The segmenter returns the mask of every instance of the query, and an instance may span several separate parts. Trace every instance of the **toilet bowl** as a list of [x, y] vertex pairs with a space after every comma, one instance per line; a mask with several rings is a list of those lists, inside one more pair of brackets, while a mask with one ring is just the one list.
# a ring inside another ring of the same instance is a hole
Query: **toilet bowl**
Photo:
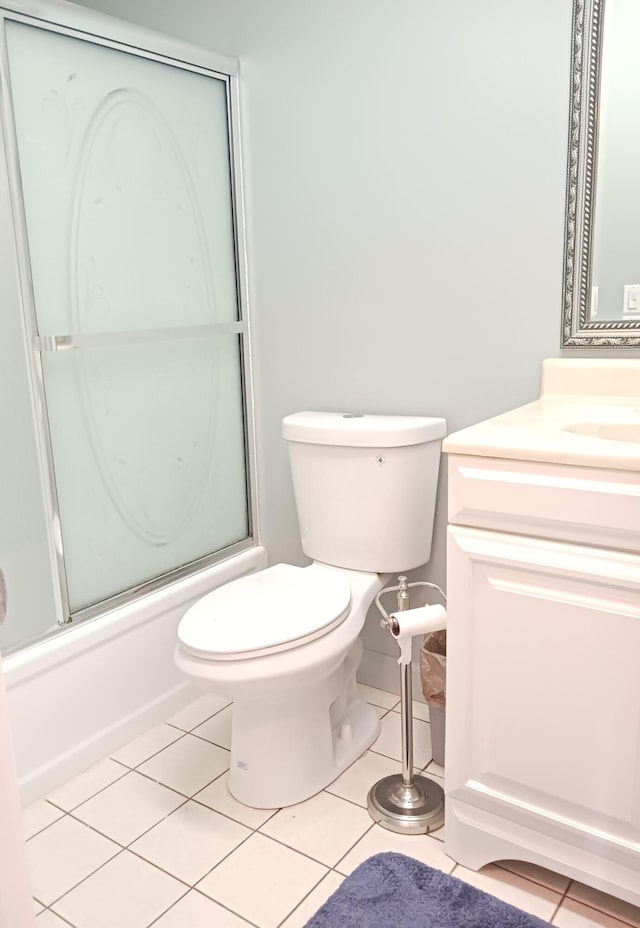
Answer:
[[[374, 709], [357, 697], [355, 675], [362, 656], [361, 632], [369, 605], [388, 577], [314, 563], [305, 568], [281, 564], [233, 582], [201, 599], [187, 614], [180, 625], [176, 663], [185, 673], [206, 682], [213, 691], [233, 700], [229, 790], [241, 803], [260, 808], [276, 808], [302, 801], [328, 785], [375, 741], [381, 725]], [[291, 632], [297, 620], [303, 627]]]
[[441, 441], [445, 433], [444, 419], [306, 412], [285, 417], [282, 433], [288, 444], [303, 549], [312, 562], [308, 567], [279, 564], [216, 589], [191, 606], [180, 623], [175, 659], [180, 670], [233, 701], [229, 790], [238, 801], [259, 808], [278, 808], [305, 800], [331, 783], [373, 743], [381, 727], [375, 710], [357, 697], [356, 674], [362, 655], [361, 633], [369, 606], [391, 576], [429, 561]]

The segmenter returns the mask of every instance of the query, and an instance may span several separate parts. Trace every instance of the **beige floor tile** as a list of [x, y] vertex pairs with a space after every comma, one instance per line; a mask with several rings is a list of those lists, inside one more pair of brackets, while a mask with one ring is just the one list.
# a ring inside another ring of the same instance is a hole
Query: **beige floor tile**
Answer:
[[628, 928], [628, 923], [617, 919], [603, 912], [583, 904], [567, 896], [563, 901], [558, 911], [553, 918], [551, 924], [560, 928]]
[[62, 919], [50, 910], [44, 910], [36, 919], [36, 928], [69, 928], [69, 923]]
[[184, 734], [178, 742], [170, 745], [139, 767], [140, 772], [161, 783], [187, 796], [193, 796], [229, 768], [229, 751], [189, 734]]
[[[227, 700], [208, 694], [116, 753], [130, 765], [140, 764], [140, 772], [126, 770], [113, 756], [51, 794], [52, 802], [41, 801], [24, 811], [25, 825], [32, 837], [28, 844], [38, 928], [74, 925], [78, 928], [146, 928], [152, 921], [155, 928], [238, 928], [301, 928], [356, 866], [380, 851], [397, 851], [459, 877], [474, 886], [562, 928], [640, 928], [640, 909], [546, 869], [518, 861], [502, 861], [476, 872], [458, 866], [444, 853], [444, 828], [428, 836], [400, 836], [372, 824], [365, 807], [368, 790], [379, 778], [401, 771], [398, 697], [360, 684], [359, 691], [384, 717], [378, 742], [323, 792], [300, 804], [281, 810], [256, 810], [239, 803], [227, 791], [231, 708]], [[414, 744], [416, 768], [442, 785], [444, 769], [430, 762], [428, 709], [419, 702], [414, 705]], [[134, 843], [124, 853], [113, 841]], [[246, 873], [252, 873], [251, 893], [247, 893]], [[52, 907], [41, 911], [40, 901]]]
[[[425, 703], [413, 700], [412, 707], [412, 713], [414, 718], [427, 722], [430, 722], [429, 710], [427, 705]], [[398, 705], [392, 710], [398, 714], [400, 714], [400, 706]]]
[[228, 706], [220, 711], [203, 723], [194, 728], [192, 734], [205, 739], [215, 744], [228, 750], [231, 748], [231, 736], [232, 706]]
[[192, 886], [199, 880], [252, 833], [250, 829], [216, 812], [190, 800], [132, 844], [129, 849]]
[[153, 924], [153, 928], [249, 928], [250, 923], [241, 918], [195, 890], [191, 890], [170, 909]]
[[327, 787], [327, 791], [366, 808], [368, 792], [379, 779], [395, 774], [401, 774], [402, 768], [401, 762], [372, 751], [368, 751], [357, 760], [337, 779]]
[[[402, 756], [400, 715], [394, 712], [390, 712], [381, 720], [381, 733], [371, 747], [372, 751], [385, 755], [400, 761]], [[413, 719], [413, 742], [414, 766], [422, 769], [431, 759], [430, 725], [422, 720]]]
[[520, 909], [546, 921], [550, 920], [562, 898], [560, 894], [544, 886], [534, 883], [515, 874], [490, 864], [479, 871], [473, 871], [457, 865], [453, 874], [455, 877]]
[[282, 924], [281, 928], [303, 928], [311, 917], [316, 913], [327, 900], [339, 887], [344, 880], [343, 876], [331, 870], [324, 878], [311, 892]]
[[25, 838], [29, 838], [63, 816], [64, 811], [42, 799], [25, 808], [22, 813]]
[[445, 770], [444, 766], [437, 764], [433, 761], [430, 761], [426, 766], [424, 770], [425, 775], [438, 777], [444, 781], [445, 775]]
[[230, 700], [215, 694], [207, 694], [199, 698], [167, 720], [167, 724], [172, 725], [186, 731], [190, 731], [230, 704]]
[[399, 853], [419, 860], [429, 866], [450, 874], [455, 865], [454, 861], [445, 854], [442, 842], [425, 835], [403, 835], [394, 833], [384, 829], [378, 825], [374, 825], [346, 856], [335, 865], [335, 869], [342, 874], [348, 875], [360, 864], [373, 855], [387, 851]]
[[391, 709], [399, 703], [399, 697], [395, 695], [365, 684], [357, 683], [357, 691], [360, 698], [374, 705], [387, 709]]
[[[276, 928], [320, 881], [328, 873], [327, 868], [295, 851], [259, 833], [255, 833], [198, 884], [198, 889], [236, 913], [252, 922], [260, 928]], [[247, 874], [251, 874], [250, 891], [247, 882]]]
[[373, 824], [366, 810], [329, 793], [323, 792], [302, 803], [282, 809], [260, 828], [261, 832], [302, 853], [331, 867], [359, 840]]
[[120, 847], [69, 816], [65, 816], [27, 841], [27, 853], [32, 892], [37, 900], [48, 905], [109, 860], [120, 851]]
[[559, 893], [564, 893], [569, 885], [571, 879], [547, 869], [525, 861], [507, 860], [495, 862], [497, 866], [547, 887]]
[[146, 732], [111, 755], [113, 759], [131, 768], [136, 767], [182, 737], [182, 733], [175, 728], [163, 723]]
[[127, 845], [160, 821], [185, 802], [185, 797], [153, 781], [134, 771], [130, 771], [127, 775], [98, 794], [73, 811], [74, 816], [108, 837], [122, 845]]
[[[625, 901], [576, 881], [571, 883], [567, 895], [584, 904], [604, 912], [637, 928], [640, 926], [640, 908]], [[640, 888], [640, 874], [637, 881]]]
[[187, 886], [125, 850], [53, 905], [55, 912], [79, 928], [135, 928], [147, 926], [187, 892]]
[[120, 764], [108, 758], [93, 766], [66, 784], [51, 793], [47, 798], [53, 804], [66, 811], [70, 811], [112, 783], [127, 774], [127, 769]]
[[257, 829], [269, 819], [278, 810], [274, 809], [270, 810], [252, 808], [240, 803], [228, 791], [228, 773], [224, 774], [195, 795], [193, 799], [253, 829]]

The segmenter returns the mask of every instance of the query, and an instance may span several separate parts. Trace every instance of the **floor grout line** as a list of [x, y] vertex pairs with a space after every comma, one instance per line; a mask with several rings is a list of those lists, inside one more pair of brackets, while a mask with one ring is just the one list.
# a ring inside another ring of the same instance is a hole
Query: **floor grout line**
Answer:
[[192, 890], [187, 888], [187, 891], [170, 905], [169, 907], [162, 912], [150, 922], [148, 922], [143, 928], [151, 928], [155, 924], [162, 918], [173, 908], [186, 898], [186, 897]]
[[[271, 811], [268, 817], [255, 828], [197, 798], [199, 794], [229, 774], [228, 768], [218, 774], [192, 794], [186, 793], [138, 769], [168, 748], [177, 745], [189, 735], [229, 753], [229, 748], [201, 734], [195, 734], [195, 729], [210, 721], [228, 708], [228, 703], [187, 730], [171, 722], [162, 722], [180, 734], [176, 739], [132, 766], [110, 755], [108, 759], [122, 767], [122, 774], [71, 808], [64, 809], [47, 796], [43, 800], [62, 815], [29, 836], [30, 841], [67, 817], [111, 842], [114, 847], [114, 854], [47, 905], [34, 897], [43, 912], [49, 910], [72, 928], [72, 923], [55, 911], [54, 906], [101, 870], [122, 855], [125, 851], [182, 885], [186, 891], [164, 911], [145, 924], [145, 928], [151, 928], [192, 891], [210, 900], [244, 921], [249, 926], [257, 927], [251, 920], [198, 888], [201, 883], [254, 835], [258, 834], [324, 868], [325, 872], [303, 896], [295, 902], [285, 917], [277, 923], [280, 928], [332, 872], [342, 879], [348, 876], [338, 869], [341, 863], [374, 828], [376, 823], [372, 821], [336, 862], [330, 865], [317, 857], [261, 830], [282, 810], [278, 809]], [[144, 856], [131, 846], [186, 806], [190, 801], [248, 830], [241, 841], [230, 850], [192, 884]], [[177, 806], [126, 844], [116, 840], [74, 814], [84, 805], [119, 782], [130, 773], [137, 773], [149, 781], [164, 787], [184, 800]], [[541, 889], [556, 895], [558, 899], [550, 919], [551, 924], [568, 900], [574, 900], [569, 894], [575, 881], [569, 880], [564, 891], [558, 891], [543, 881], [510, 870], [499, 861], [494, 861], [495, 867], [518, 878], [533, 893]], [[576, 903], [611, 918], [614, 923], [630, 928], [635, 923], [591, 902], [574, 899]], [[442, 782], [444, 770], [431, 759], [419, 771], [424, 774], [436, 777], [438, 782]], [[366, 811], [366, 805], [332, 792], [330, 783], [322, 792]], [[398, 714], [400, 704], [399, 699], [392, 707], [378, 706], [375, 702], [369, 703], [382, 713], [379, 718], [384, 720], [391, 713]], [[401, 763], [401, 758], [382, 752], [372, 745], [367, 749], [377, 756]], [[445, 838], [436, 832], [426, 835], [442, 844]], [[452, 875], [464, 868], [453, 860]], [[425, 719], [413, 716], [414, 720], [430, 723]], [[433, 764], [438, 770], [428, 771]]]
[[[109, 754], [109, 759], [126, 767], [131, 771], [137, 770], [137, 768], [160, 754], [168, 748], [179, 743], [187, 735], [191, 732], [186, 732], [174, 726], [169, 726], [182, 733], [181, 735], [173, 741], [166, 745], [165, 745], [143, 759], [136, 764], [132, 765], [127, 764], [123, 761], [117, 760], [115, 756]], [[129, 745], [125, 745], [113, 753], [117, 753], [127, 747]], [[134, 739], [133, 743], [139, 739]], [[168, 723], [160, 723], [164, 725]]]
[[51, 902], [49, 903], [48, 908], [52, 909], [56, 915], [60, 915], [52, 908], [66, 896], [117, 857], [121, 855], [125, 850], [122, 846], [118, 845], [118, 850], [109, 859], [105, 861], [92, 871], [79, 880], [71, 887], [62, 893]]
[[[567, 900], [575, 902], [576, 904], [605, 915], [614, 922], [619, 922], [621, 926], [630, 926], [633, 928], [640, 924], [640, 910], [639, 908], [637, 920], [633, 922], [628, 920], [623, 914], [613, 914], [609, 911], [599, 908], [591, 903], [577, 898], [569, 894], [571, 887], [574, 883], [580, 881], [571, 880], [563, 898], [563, 903]], [[615, 899], [616, 897], [611, 897]]]
[[232, 705], [231, 701], [214, 712], [188, 729], [184, 729], [179, 725], [168, 720], [160, 724], [165, 724], [182, 732], [185, 734], [193, 733], [194, 730], [201, 725], [206, 723]]
[[[59, 919], [64, 925], [68, 925], [72, 928], [76, 928], [76, 926], [67, 919], [59, 914], [49, 907], [45, 907], [43, 911], [49, 911]], [[38, 917], [43, 914], [41, 911], [36, 917], [36, 925]]]
[[330, 868], [306, 894], [302, 899], [298, 901], [295, 905], [278, 924], [277, 928], [280, 928], [303, 903], [328, 876], [334, 871]]
[[572, 882], [570, 879], [569, 882], [557, 905], [550, 918], [549, 919], [549, 923], [552, 924], [555, 918], [563, 904], [564, 900], [567, 898], [567, 894]]
[[[78, 803], [70, 809], [63, 809], [63, 807], [58, 805], [52, 800], [47, 800], [51, 805], [67, 814], [69, 814], [76, 810], [99, 794], [103, 792], [111, 786], [118, 782], [132, 772], [132, 769], [123, 764], [116, 762], [123, 767], [123, 771], [121, 775], [117, 777], [112, 781], [104, 786], [98, 789], [88, 797]], [[93, 768], [88, 768], [89, 770]]]
[[158, 922], [163, 917], [182, 901], [191, 893], [196, 893], [203, 898], [210, 902], [214, 903], [236, 917], [242, 920], [245, 924], [251, 928], [260, 928], [260, 926], [240, 915], [222, 903], [209, 897], [203, 892], [194, 887], [192, 887], [182, 896], [164, 911], [144, 927], [147, 928], [153, 928]]
[[[177, 880], [187, 886], [189, 890], [195, 889], [199, 883], [203, 880], [225, 860], [250, 838], [253, 833], [248, 834], [240, 842], [229, 851], [204, 874], [197, 879], [194, 883], [190, 883], [182, 878], [164, 868], [160, 865], [150, 860], [134, 849], [130, 847], [124, 848], [136, 857], [153, 866], [170, 877]], [[207, 894], [201, 891], [203, 895]]]

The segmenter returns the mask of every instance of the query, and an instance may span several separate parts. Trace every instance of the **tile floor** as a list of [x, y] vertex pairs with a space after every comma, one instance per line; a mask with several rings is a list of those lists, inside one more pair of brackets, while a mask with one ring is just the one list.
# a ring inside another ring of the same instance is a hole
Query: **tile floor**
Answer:
[[[383, 730], [372, 748], [327, 789], [303, 803], [281, 810], [252, 810], [237, 803], [226, 790], [231, 709], [223, 699], [207, 695], [24, 811], [37, 928], [180, 928], [300, 928], [356, 866], [372, 854], [394, 849], [456, 876], [562, 928], [640, 928], [640, 909], [540, 868], [515, 861], [489, 865], [476, 873], [457, 865], [444, 852], [443, 829], [428, 836], [397, 836], [372, 823], [366, 810], [366, 792], [377, 779], [401, 769], [398, 697], [363, 685], [360, 692], [380, 713]], [[422, 703], [414, 704], [415, 762], [431, 776], [441, 778], [445, 771], [431, 762], [428, 711]]]

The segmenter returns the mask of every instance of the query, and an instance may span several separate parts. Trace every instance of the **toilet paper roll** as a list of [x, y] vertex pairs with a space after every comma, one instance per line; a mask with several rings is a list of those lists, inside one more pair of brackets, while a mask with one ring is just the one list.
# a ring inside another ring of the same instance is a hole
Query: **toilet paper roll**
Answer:
[[394, 620], [391, 631], [398, 642], [400, 650], [399, 664], [408, 664], [411, 660], [412, 640], [413, 636], [422, 635], [446, 628], [446, 609], [440, 605], [429, 605], [390, 614], [390, 618]]

